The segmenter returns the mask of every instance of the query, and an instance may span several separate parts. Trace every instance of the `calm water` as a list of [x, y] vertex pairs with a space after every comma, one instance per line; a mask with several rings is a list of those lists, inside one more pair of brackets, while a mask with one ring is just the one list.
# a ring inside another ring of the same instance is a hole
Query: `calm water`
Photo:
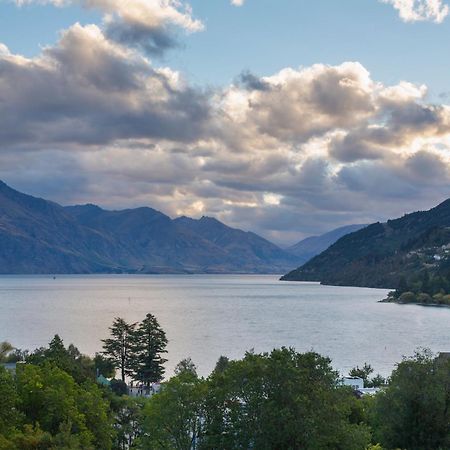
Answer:
[[148, 311], [157, 316], [170, 341], [168, 349], [168, 368], [169, 374], [176, 363], [184, 357], [191, 356], [202, 375], [209, 373], [220, 355], [236, 358], [242, 357], [245, 351], [253, 348], [258, 352], [282, 346], [292, 346], [301, 351], [313, 350], [331, 357], [335, 368], [344, 373], [350, 368], [368, 361], [382, 374], [387, 375], [403, 355], [410, 355], [418, 346], [428, 347], [435, 351], [450, 351], [450, 309], [377, 303], [388, 291], [371, 289], [330, 287], [309, 283], [287, 283], [277, 281], [277, 276], [58, 276], [55, 280], [49, 277], [0, 276], [0, 341], [8, 340], [17, 347], [33, 349], [47, 344], [55, 333], [60, 334], [68, 345], [72, 341], [83, 353], [92, 354], [101, 349], [101, 339], [107, 337], [108, 329], [114, 317], [120, 316], [131, 322], [141, 320]]

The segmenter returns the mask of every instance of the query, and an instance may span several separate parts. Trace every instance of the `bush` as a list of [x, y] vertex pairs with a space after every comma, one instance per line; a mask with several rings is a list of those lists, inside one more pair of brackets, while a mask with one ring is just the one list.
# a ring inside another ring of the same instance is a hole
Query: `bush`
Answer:
[[127, 384], [123, 381], [121, 380], [113, 379], [112, 381], [111, 379], [110, 387], [114, 394], [118, 395], [119, 396], [128, 395], [128, 388]]
[[416, 296], [413, 292], [409, 291], [404, 293], [399, 297], [399, 301], [405, 303], [412, 303], [417, 302], [417, 300]]

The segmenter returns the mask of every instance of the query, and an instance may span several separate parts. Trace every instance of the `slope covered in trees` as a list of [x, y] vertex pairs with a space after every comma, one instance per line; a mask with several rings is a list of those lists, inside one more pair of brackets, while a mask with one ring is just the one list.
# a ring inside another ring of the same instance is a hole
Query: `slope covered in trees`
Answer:
[[319, 281], [324, 284], [389, 288], [397, 288], [401, 278], [409, 279], [426, 270], [433, 274], [439, 274], [450, 267], [450, 198], [429, 211], [417, 212], [383, 223], [376, 223], [343, 237], [325, 251], [297, 269], [284, 276], [282, 280], [301, 281]]

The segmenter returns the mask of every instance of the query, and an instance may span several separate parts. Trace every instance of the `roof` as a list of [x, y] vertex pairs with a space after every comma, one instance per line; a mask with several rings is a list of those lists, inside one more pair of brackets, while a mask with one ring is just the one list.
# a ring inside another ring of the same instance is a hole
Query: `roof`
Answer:
[[111, 382], [107, 378], [102, 375], [99, 375], [97, 378], [97, 383], [102, 385], [105, 386], [110, 386]]

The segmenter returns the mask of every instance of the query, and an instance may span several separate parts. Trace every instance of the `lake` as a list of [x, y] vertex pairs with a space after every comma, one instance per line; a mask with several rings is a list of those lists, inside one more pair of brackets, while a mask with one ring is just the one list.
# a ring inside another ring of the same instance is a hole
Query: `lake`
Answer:
[[379, 303], [389, 291], [376, 289], [322, 286], [314, 283], [279, 282], [277, 276], [243, 275], [148, 276], [110, 275], [104, 276], [19, 276], [0, 276], [0, 341], [7, 340], [17, 347], [32, 349], [47, 344], [55, 333], [59, 333], [67, 345], [72, 342], [84, 353], [93, 354], [101, 349], [101, 339], [108, 336], [108, 328], [115, 317], [122, 317], [131, 322], [142, 320], [148, 311], [155, 315], [166, 332], [169, 340], [167, 369], [169, 376], [177, 362], [190, 355], [202, 375], [209, 374], [221, 354], [235, 359], [242, 357], [246, 350], [269, 351], [276, 347], [291, 346], [300, 351], [313, 350], [332, 358], [334, 367], [345, 375], [351, 367], [368, 362], [381, 374], [387, 375], [403, 355], [411, 355], [417, 347], [427, 347], [437, 352], [450, 350], [450, 309]]

